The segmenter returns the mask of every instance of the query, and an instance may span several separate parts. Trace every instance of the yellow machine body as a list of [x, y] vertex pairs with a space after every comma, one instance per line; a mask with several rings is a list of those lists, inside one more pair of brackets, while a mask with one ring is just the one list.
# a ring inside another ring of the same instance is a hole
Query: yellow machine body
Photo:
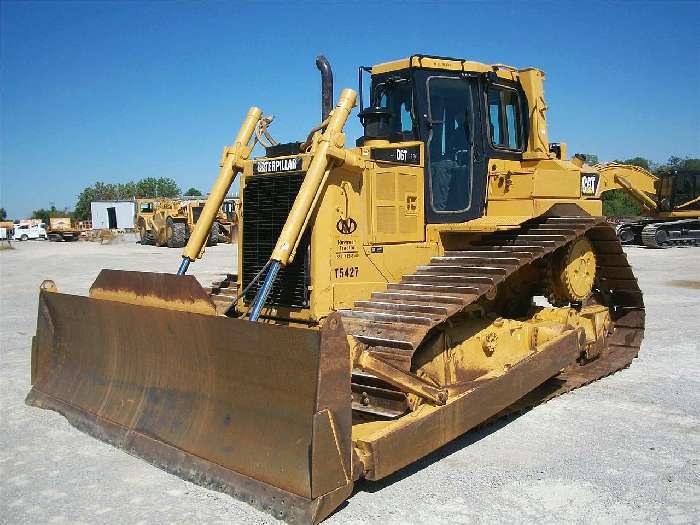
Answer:
[[[356, 480], [383, 478], [493, 417], [530, 407], [627, 366], [637, 354], [643, 333], [644, 305], [639, 287], [612, 228], [601, 218], [600, 173], [576, 159], [567, 159], [565, 144], [548, 144], [542, 71], [434, 57], [416, 56], [372, 68], [372, 106], [361, 112], [366, 135], [350, 148], [342, 129], [357, 99], [354, 90], [343, 90], [335, 107], [302, 143], [269, 146], [267, 156], [253, 158], [253, 136], [261, 137], [262, 110], [252, 106], [233, 144], [224, 150], [219, 175], [189, 238], [178, 275], [103, 270], [86, 298], [60, 294], [52, 282], [41, 286], [38, 328], [32, 347], [32, 388], [26, 402], [63, 413], [75, 426], [181, 476], [228, 493], [291, 523], [317, 523], [349, 497]], [[241, 175], [237, 272], [205, 288], [185, 274], [188, 265], [202, 256], [211, 227], [236, 176]], [[430, 105], [425, 121], [415, 107], [408, 113], [413, 131], [383, 132], [393, 115], [382, 103], [381, 89], [406, 89], [410, 75], [443, 94], [423, 96]], [[474, 117], [458, 128], [463, 103]], [[532, 304], [538, 294], [550, 299], [547, 308]]]

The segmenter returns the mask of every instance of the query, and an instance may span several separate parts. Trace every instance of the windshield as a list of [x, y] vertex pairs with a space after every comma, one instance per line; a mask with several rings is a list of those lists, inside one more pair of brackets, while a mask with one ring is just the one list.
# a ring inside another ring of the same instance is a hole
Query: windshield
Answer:
[[413, 120], [411, 115], [412, 101], [412, 89], [411, 84], [407, 79], [391, 78], [376, 85], [374, 92], [374, 96], [373, 105], [388, 109], [391, 113], [391, 117], [389, 123], [389, 128], [392, 132], [405, 133], [413, 133]]
[[428, 145], [431, 179], [432, 209], [438, 212], [457, 212], [467, 210], [471, 201], [471, 167], [472, 161], [470, 144], [467, 131], [471, 126], [467, 119], [471, 111], [471, 102], [469, 84], [459, 77], [443, 77], [437, 76], [428, 78], [429, 104], [429, 111], [431, 122], [431, 129]]

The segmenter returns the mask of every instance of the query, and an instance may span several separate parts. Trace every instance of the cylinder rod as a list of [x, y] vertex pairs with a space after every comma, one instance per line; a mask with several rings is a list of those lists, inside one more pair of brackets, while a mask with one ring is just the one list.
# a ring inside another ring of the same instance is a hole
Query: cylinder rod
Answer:
[[185, 275], [189, 266], [190, 262], [190, 259], [186, 257], [183, 257], [181, 264], [177, 272], [177, 275]]
[[271, 290], [273, 284], [281, 266], [279, 261], [272, 260], [267, 274], [260, 289], [258, 291], [251, 307], [249, 318], [250, 322], [256, 322]]

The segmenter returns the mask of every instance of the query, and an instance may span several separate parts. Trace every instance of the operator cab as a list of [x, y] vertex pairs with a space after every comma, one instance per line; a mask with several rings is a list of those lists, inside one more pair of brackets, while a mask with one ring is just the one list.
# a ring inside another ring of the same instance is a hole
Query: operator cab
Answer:
[[[483, 213], [488, 158], [522, 160], [527, 142], [527, 101], [514, 69], [459, 60], [421, 55], [369, 68], [360, 68], [360, 93], [362, 93], [362, 72], [371, 72], [369, 106], [361, 109], [359, 116], [364, 128], [364, 135], [357, 142], [358, 146], [375, 146], [381, 140], [393, 144], [415, 141], [423, 141], [425, 148], [425, 172], [426, 222], [431, 223], [457, 223], [481, 217]], [[508, 74], [498, 74], [504, 68]]]
[[700, 174], [689, 171], [675, 171], [675, 172], [661, 176], [659, 195], [659, 209], [663, 212], [672, 212], [677, 211], [696, 212], [700, 210]]

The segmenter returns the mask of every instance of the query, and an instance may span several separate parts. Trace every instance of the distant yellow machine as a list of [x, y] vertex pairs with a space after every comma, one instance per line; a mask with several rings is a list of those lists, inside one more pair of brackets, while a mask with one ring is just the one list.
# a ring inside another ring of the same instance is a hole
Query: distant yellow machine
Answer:
[[669, 174], [657, 176], [640, 167], [611, 163], [594, 167], [594, 171], [600, 174], [601, 180], [598, 190], [599, 195], [612, 189], [623, 189], [642, 206], [647, 217], [639, 220], [624, 221], [617, 226], [617, 234], [623, 244], [643, 245], [652, 248], [665, 248], [675, 246], [700, 246], [700, 173], [680, 170]]
[[[342, 129], [358, 100], [357, 92], [345, 88], [333, 108], [330, 65], [322, 57], [316, 60], [323, 77], [322, 122], [300, 141], [281, 145], [270, 140], [270, 120], [252, 106], [233, 144], [224, 149], [220, 172], [186, 246], [177, 274], [102, 270], [86, 298], [59, 293], [50, 281], [41, 286], [37, 333], [32, 346], [32, 387], [26, 403], [62, 413], [77, 427], [180, 476], [227, 493], [291, 523], [318, 523], [350, 496], [355, 480], [384, 478], [490, 418], [528, 408], [628, 366], [639, 351], [644, 329], [643, 296], [613, 228], [601, 216], [601, 173], [578, 158], [568, 159], [566, 144], [548, 143], [542, 71], [416, 54], [409, 58], [360, 69], [360, 113], [365, 134], [349, 147]], [[186, 271], [201, 255], [226, 194], [239, 173], [241, 194], [237, 273], [205, 289]], [[268, 136], [265, 157], [252, 158], [253, 147]], [[369, 106], [363, 107], [363, 75], [370, 73]], [[605, 174], [629, 176], [628, 166], [607, 166]]]
[[49, 225], [47, 232], [48, 239], [52, 241], [74, 241], [80, 239], [80, 230], [73, 225], [73, 221], [68, 217], [63, 217], [59, 218], [55, 217], [51, 217], [49, 220]]
[[[196, 199], [190, 198], [178, 199], [160, 198], [158, 199], [136, 199], [137, 210], [136, 223], [142, 245], [150, 245], [167, 246], [173, 248], [180, 248], [184, 247], [199, 218], [207, 199]], [[206, 246], [216, 246], [219, 241], [230, 242], [237, 224], [237, 216], [234, 205], [228, 199], [222, 206], [210, 228]]]

